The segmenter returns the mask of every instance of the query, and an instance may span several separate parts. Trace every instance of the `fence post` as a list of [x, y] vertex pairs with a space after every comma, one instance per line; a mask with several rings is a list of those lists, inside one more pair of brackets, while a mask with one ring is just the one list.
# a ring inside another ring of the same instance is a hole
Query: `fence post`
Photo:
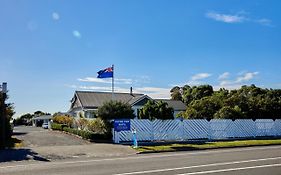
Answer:
[[181, 133], [181, 140], [184, 141], [185, 139], [185, 138], [184, 135], [185, 137], [184, 130], [184, 124], [183, 120], [179, 120], [179, 126]]
[[151, 141], [155, 140], [154, 139], [154, 132], [153, 121], [149, 120], [151, 127], [151, 132], [150, 130], [151, 134]]
[[119, 134], [120, 133], [114, 130], [114, 143], [119, 143], [120, 141]]
[[208, 121], [208, 140], [211, 140], [212, 139], [211, 132], [211, 121], [212, 120]]

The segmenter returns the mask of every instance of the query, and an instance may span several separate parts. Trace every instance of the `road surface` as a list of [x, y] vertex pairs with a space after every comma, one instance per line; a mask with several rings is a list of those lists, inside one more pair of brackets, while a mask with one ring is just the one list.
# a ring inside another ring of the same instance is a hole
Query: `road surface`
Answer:
[[121, 157], [97, 159], [85, 159], [63, 160], [52, 162], [32, 162], [34, 163], [23, 162], [20, 164], [15, 164], [11, 163], [2, 165], [0, 163], [0, 174], [5, 175], [9, 174], [16, 175], [32, 175], [45, 174], [52, 175], [56, 174], [63, 175], [94, 175], [98, 174], [103, 175], [108, 175], [112, 174], [117, 175], [156, 174], [154, 175], [188, 175], [211, 174], [221, 175], [225, 174], [230, 175], [242, 174], [265, 175], [263, 174], [277, 175], [281, 175], [281, 146], [267, 146], [265, 147], [259, 147], [239, 148], [198, 151], [167, 153], [146, 154]]
[[103, 157], [122, 156], [136, 154], [136, 151], [130, 148], [130, 146], [121, 145], [105, 143], [91, 143], [75, 136], [67, 134], [57, 131], [52, 131], [38, 127], [23, 126], [15, 127], [15, 128], [13, 137], [17, 137], [18, 139], [23, 140], [24, 146], [20, 148], [7, 150], [0, 150], [0, 164], [12, 161], [28, 161], [32, 160], [37, 161], [52, 161], [61, 159], [78, 158]]

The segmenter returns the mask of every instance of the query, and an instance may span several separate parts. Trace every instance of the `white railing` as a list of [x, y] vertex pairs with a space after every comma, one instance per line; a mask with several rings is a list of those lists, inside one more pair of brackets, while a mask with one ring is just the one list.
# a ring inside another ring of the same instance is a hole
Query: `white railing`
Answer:
[[246, 119], [240, 119], [235, 121], [224, 119], [216, 119], [209, 121], [201, 119], [187, 120], [156, 120], [152, 121], [148, 120], [139, 120], [135, 119], [130, 121], [131, 131], [124, 131], [119, 132], [113, 131], [113, 136], [114, 142], [131, 141], [133, 136], [132, 131], [136, 129], [136, 136], [139, 141], [185, 141], [193, 139], [207, 139], [211, 140], [218, 139], [241, 138], [245, 138], [263, 136], [281, 136], [281, 120], [259, 119], [255, 121]]

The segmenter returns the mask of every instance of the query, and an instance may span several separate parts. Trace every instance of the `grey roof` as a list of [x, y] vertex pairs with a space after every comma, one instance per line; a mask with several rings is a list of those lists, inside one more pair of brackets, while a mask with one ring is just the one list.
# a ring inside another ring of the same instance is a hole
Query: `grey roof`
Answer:
[[33, 118], [32, 120], [45, 120], [53, 118], [52, 117], [52, 115], [41, 115], [41, 116]]
[[[112, 98], [112, 93], [110, 92], [102, 92], [84, 91], [76, 91], [76, 94], [83, 107], [99, 107], [103, 105], [106, 102], [110, 101]], [[138, 94], [132, 93], [134, 94], [126, 93], [114, 93], [114, 100], [119, 101], [130, 104], [130, 100], [143, 96], [143, 94]]]
[[167, 103], [169, 107], [171, 107], [176, 111], [185, 111], [187, 107], [186, 106], [183, 102], [178, 100], [162, 99], [154, 99], [157, 101], [162, 101]]
[[146, 98], [153, 100], [149, 97], [150, 96], [144, 95], [140, 96], [137, 96], [132, 98], [128, 103], [131, 105], [132, 105]]

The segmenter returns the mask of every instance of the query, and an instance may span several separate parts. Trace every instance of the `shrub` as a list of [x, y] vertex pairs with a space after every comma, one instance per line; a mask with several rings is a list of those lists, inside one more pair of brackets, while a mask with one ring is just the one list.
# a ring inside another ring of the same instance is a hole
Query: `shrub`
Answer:
[[75, 121], [76, 124], [78, 128], [81, 128], [79, 129], [84, 130], [87, 126], [89, 121], [83, 117], [81, 115], [80, 118], [76, 120]]
[[102, 105], [104, 106], [99, 107], [97, 113], [98, 117], [102, 118], [104, 120], [118, 119], [122, 119], [126, 118], [128, 119], [132, 119], [136, 116], [134, 116], [134, 112], [129, 104], [121, 102], [122, 101], [111, 101], [113, 100], [106, 102]]
[[92, 140], [90, 141], [97, 140], [107, 140], [111, 138], [109, 135], [105, 134], [101, 134], [92, 132], [93, 131], [80, 130], [72, 128], [66, 127], [65, 128], [64, 126], [63, 131], [74, 134], [75, 135], [77, 135], [83, 138], [83, 139]]
[[73, 123], [73, 118], [69, 116], [63, 115], [56, 115], [58, 116], [54, 116], [52, 119], [54, 123], [63, 124], [69, 126], [67, 127], [71, 127]]
[[108, 122], [103, 120], [99, 118], [95, 118], [97, 119], [91, 120], [89, 121], [87, 127], [88, 130], [93, 132], [95, 133], [104, 134], [110, 132], [111, 128], [108, 123]]
[[61, 124], [53, 123], [52, 122], [51, 127], [53, 130], [62, 130], [62, 128], [63, 128]]

